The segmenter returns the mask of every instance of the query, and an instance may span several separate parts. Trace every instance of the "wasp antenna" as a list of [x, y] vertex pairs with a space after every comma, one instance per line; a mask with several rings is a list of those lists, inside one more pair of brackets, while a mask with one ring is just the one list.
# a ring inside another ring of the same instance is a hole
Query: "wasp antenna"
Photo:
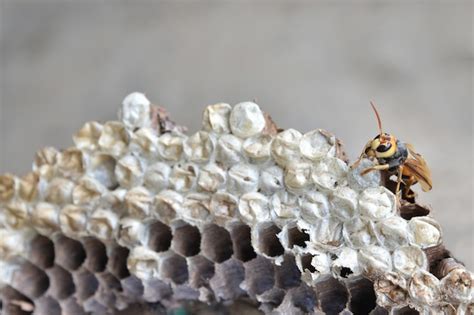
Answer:
[[381, 136], [383, 133], [382, 129], [382, 125], [381, 121], [380, 116], [377, 110], [374, 102], [372, 101], [370, 101], [370, 103], [375, 113], [377, 119], [379, 131]]

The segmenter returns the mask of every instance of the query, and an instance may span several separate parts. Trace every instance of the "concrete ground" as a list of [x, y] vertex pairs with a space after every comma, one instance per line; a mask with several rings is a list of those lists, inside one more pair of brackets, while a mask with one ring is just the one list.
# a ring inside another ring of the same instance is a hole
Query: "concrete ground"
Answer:
[[255, 99], [282, 128], [294, 127], [304, 132], [316, 128], [328, 129], [338, 135], [346, 144], [350, 157], [354, 159], [368, 140], [376, 134], [376, 123], [369, 105], [371, 98], [378, 103], [386, 130], [413, 144], [426, 158], [433, 171], [434, 190], [420, 195], [423, 201], [432, 205], [435, 217], [443, 224], [446, 245], [470, 268], [474, 270], [473, 145], [473, 1], [365, 1], [358, 5], [351, 1], [224, 1], [136, 1], [132, 4], [118, 1], [18, 1], [0, 0], [0, 21], [1, 35], [0, 172], [24, 173], [29, 169], [35, 150], [47, 145], [63, 148], [72, 144], [71, 135], [87, 120], [109, 120], [115, 118], [117, 106], [126, 94], [136, 90], [145, 92], [152, 101], [166, 106], [177, 121], [195, 130], [199, 127], [204, 105], [222, 101], [232, 103]]

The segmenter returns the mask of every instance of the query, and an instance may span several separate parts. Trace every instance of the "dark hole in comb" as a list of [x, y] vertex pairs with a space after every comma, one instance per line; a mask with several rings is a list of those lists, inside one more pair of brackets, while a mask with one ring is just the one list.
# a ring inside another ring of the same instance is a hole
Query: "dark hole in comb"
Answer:
[[280, 266], [276, 265], [274, 266], [275, 270], [275, 281], [276, 287], [283, 289], [288, 289], [300, 285], [301, 281], [300, 272], [296, 264], [295, 259], [293, 255], [285, 255], [282, 263]]
[[231, 236], [233, 244], [233, 249], [235, 258], [245, 262], [253, 259], [257, 256], [255, 252], [251, 243], [251, 230], [249, 226], [244, 224], [236, 224], [231, 229]]
[[200, 251], [201, 235], [198, 228], [194, 226], [187, 224], [182, 224], [174, 229], [173, 245], [173, 249], [178, 253], [184, 256], [189, 257], [197, 255]]
[[260, 229], [259, 234], [259, 243], [261, 251], [265, 254], [270, 257], [274, 257], [282, 255], [284, 253], [284, 249], [279, 240], [277, 234], [282, 230], [275, 225], [270, 225]]
[[76, 270], [81, 266], [84, 261], [86, 257], [86, 253], [81, 243], [75, 240], [69, 238], [62, 235], [58, 236], [54, 243], [55, 247], [56, 263], [61, 266], [68, 270]]
[[91, 237], [87, 237], [82, 240], [82, 242], [86, 252], [86, 260], [85, 264], [88, 269], [93, 272], [99, 272], [103, 271], [106, 267], [108, 260], [105, 246], [102, 242], [97, 239]]
[[53, 298], [48, 296], [44, 296], [37, 300], [35, 304], [35, 309], [34, 314], [37, 315], [61, 315], [61, 307], [59, 303], [54, 299]]
[[16, 288], [20, 292], [30, 298], [37, 298], [44, 294], [50, 286], [50, 282], [48, 277], [45, 272], [36, 266], [29, 262], [24, 262], [18, 271], [14, 273], [13, 284], [12, 286]]
[[53, 266], [55, 257], [54, 244], [50, 239], [41, 235], [37, 235], [39, 236], [35, 237], [31, 244], [31, 249], [30, 253], [29, 260], [40, 268], [45, 269], [49, 268]]
[[52, 268], [46, 270], [50, 280], [50, 286], [49, 293], [58, 300], [62, 300], [72, 295], [75, 291], [75, 285], [74, 285], [71, 273], [64, 269], [58, 265], [57, 265]]
[[311, 263], [314, 256], [307, 254], [301, 256], [301, 261], [303, 269], [303, 270], [307, 270], [312, 273], [317, 271], [316, 270], [316, 269]]
[[175, 284], [182, 284], [188, 280], [188, 272], [186, 259], [178, 255], [173, 253], [168, 257], [164, 259], [160, 266], [161, 272], [164, 278], [168, 278], [172, 280]]
[[230, 258], [233, 254], [232, 241], [229, 232], [224, 228], [214, 224], [210, 224], [204, 227], [202, 241], [201, 245], [204, 255], [211, 260], [215, 262], [220, 263]]
[[363, 278], [353, 282], [348, 285], [350, 293], [350, 300], [349, 307], [354, 315], [358, 315], [369, 314], [376, 306], [376, 296], [373, 288], [373, 284], [370, 280]]
[[127, 260], [129, 255], [129, 251], [126, 247], [116, 246], [111, 252], [109, 256], [108, 265], [107, 264], [108, 269], [113, 275], [119, 279], [127, 278], [130, 274], [127, 266]]
[[354, 273], [353, 272], [350, 268], [346, 267], [342, 267], [339, 274], [340, 274], [341, 277], [346, 278], [350, 275]]
[[170, 228], [166, 225], [159, 221], [156, 221], [149, 226], [150, 231], [148, 245], [151, 249], [157, 252], [160, 252], [168, 250], [170, 248], [172, 239], [172, 233]]
[[310, 235], [303, 231], [300, 231], [297, 227], [293, 227], [288, 230], [288, 244], [291, 249], [295, 246], [299, 246], [305, 248], [306, 246], [306, 241], [309, 241], [310, 237], [308, 236]]
[[313, 287], [320, 302], [319, 308], [326, 314], [335, 315], [340, 313], [346, 306], [348, 300], [349, 294], [345, 286], [336, 279], [330, 276], [321, 280]]

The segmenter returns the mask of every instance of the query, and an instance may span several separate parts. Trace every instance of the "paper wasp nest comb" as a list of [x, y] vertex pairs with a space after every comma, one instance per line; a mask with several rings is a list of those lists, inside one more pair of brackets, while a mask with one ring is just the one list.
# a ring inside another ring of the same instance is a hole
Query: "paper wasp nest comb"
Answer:
[[232, 106], [222, 103], [209, 106], [204, 111], [202, 130], [190, 135], [170, 121], [163, 110], [151, 104], [142, 93], [133, 93], [126, 97], [120, 109], [119, 121], [86, 123], [73, 137], [75, 146], [61, 151], [47, 147], [36, 154], [32, 172], [21, 178], [8, 174], [0, 176], [0, 277], [3, 314], [162, 314], [166, 308], [197, 301], [212, 305], [224, 305], [244, 299], [251, 302], [263, 312], [275, 314], [410, 314], [414, 313], [469, 314], [473, 312], [473, 276], [443, 248], [440, 225], [429, 215], [429, 210], [415, 203], [398, 206], [394, 194], [382, 184], [381, 174], [374, 172], [362, 178], [359, 171], [373, 163], [366, 159], [353, 171], [347, 164], [339, 141], [326, 131], [316, 130], [303, 134], [293, 129], [279, 131], [269, 117], [255, 103], [245, 102]]

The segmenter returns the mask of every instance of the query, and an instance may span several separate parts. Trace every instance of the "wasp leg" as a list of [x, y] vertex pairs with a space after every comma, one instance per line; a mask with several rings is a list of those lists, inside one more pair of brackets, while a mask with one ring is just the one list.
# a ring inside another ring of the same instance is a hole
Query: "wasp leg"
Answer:
[[402, 180], [403, 168], [403, 167], [401, 164], [398, 169], [397, 186], [396, 185], [395, 195], [398, 196], [398, 192], [399, 193]]
[[366, 169], [361, 172], [360, 175], [365, 175], [370, 172], [373, 171], [377, 170], [380, 171], [389, 169], [389, 164], [385, 164], [381, 165], [377, 165]]
[[405, 198], [410, 199], [415, 197], [417, 195], [413, 192], [414, 193], [410, 193], [410, 189], [412, 185], [413, 185], [418, 182], [414, 176], [410, 176], [410, 177], [404, 180], [405, 185], [403, 194]]

